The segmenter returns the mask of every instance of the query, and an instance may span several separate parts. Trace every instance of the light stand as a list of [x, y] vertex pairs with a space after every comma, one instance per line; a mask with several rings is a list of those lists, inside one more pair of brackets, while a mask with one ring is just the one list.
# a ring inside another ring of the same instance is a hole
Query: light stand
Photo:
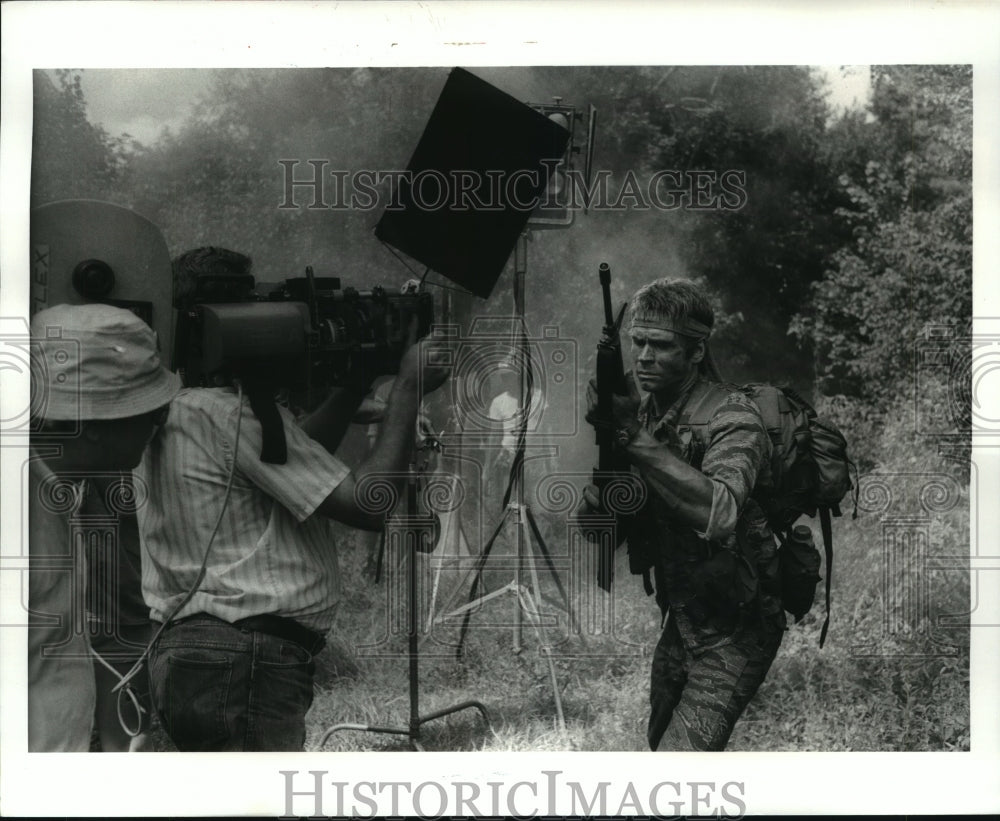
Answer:
[[[462, 524], [461, 512], [457, 508], [442, 515], [444, 519], [438, 544], [441, 548], [434, 574], [426, 617], [427, 631], [421, 643], [428, 638], [433, 627], [434, 616], [442, 573], [446, 563], [458, 563], [462, 562], [463, 548], [466, 555], [472, 555]], [[455, 466], [455, 470], [452, 474], [450, 497], [454, 500], [460, 480], [458, 474], [463, 462], [463, 442], [465, 427], [465, 417], [463, 403], [452, 403], [451, 414], [445, 429], [450, 433], [455, 433], [454, 437], [449, 436], [449, 454]], [[445, 294], [444, 303], [444, 324], [447, 326], [455, 321], [454, 294], [450, 291]], [[454, 438], [455, 445], [452, 449], [450, 441]], [[448, 550], [453, 550], [453, 554], [448, 557]]]
[[346, 723], [335, 725], [326, 730], [319, 742], [320, 750], [334, 733], [347, 730], [408, 736], [413, 750], [424, 751], [420, 739], [422, 725], [432, 721], [468, 709], [478, 709], [488, 730], [491, 726], [487, 708], [480, 702], [473, 699], [423, 715], [419, 713], [419, 630], [420, 618], [418, 604], [417, 555], [422, 544], [432, 546], [435, 521], [433, 515], [420, 515], [417, 506], [417, 493], [418, 473], [414, 458], [411, 462], [407, 480], [407, 487], [405, 516], [398, 520], [402, 526], [396, 536], [402, 535], [407, 563], [407, 616], [409, 703], [409, 720], [406, 728], [352, 723]]
[[[493, 533], [483, 549], [473, 570], [468, 603], [439, 617], [438, 621], [463, 615], [463, 620], [456, 654], [460, 657], [472, 612], [487, 601], [508, 593], [513, 594], [516, 600], [513, 634], [513, 650], [516, 655], [522, 650], [523, 616], [527, 616], [538, 636], [541, 650], [546, 658], [551, 678], [558, 722], [561, 730], [565, 730], [565, 723], [550, 645], [545, 636], [542, 613], [542, 596], [539, 577], [533, 556], [529, 556], [529, 546], [540, 553], [561, 597], [569, 618], [573, 621], [572, 608], [530, 507], [524, 503], [524, 459], [526, 434], [532, 399], [533, 376], [525, 316], [525, 285], [527, 246], [527, 234], [521, 233], [515, 251], [514, 299], [519, 331], [518, 343], [521, 355], [520, 392], [521, 421], [516, 450], [505, 495], [503, 513]], [[481, 596], [476, 595], [482, 575], [494, 544], [506, 525], [512, 520], [515, 524], [517, 553], [514, 579], [501, 588]], [[530, 573], [530, 585], [522, 581], [526, 563]], [[512, 491], [516, 501], [511, 501]]]

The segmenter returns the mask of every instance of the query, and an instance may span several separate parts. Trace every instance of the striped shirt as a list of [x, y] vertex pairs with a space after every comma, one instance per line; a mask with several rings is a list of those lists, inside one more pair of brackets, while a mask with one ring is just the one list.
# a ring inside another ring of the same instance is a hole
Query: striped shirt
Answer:
[[[347, 467], [299, 428], [289, 412], [281, 407], [289, 455], [285, 465], [266, 464], [259, 459], [262, 442], [261, 426], [245, 397], [241, 407], [231, 389], [194, 389], [182, 391], [171, 404], [167, 422], [149, 447], [134, 475], [148, 490], [148, 499], [137, 511], [143, 554], [142, 575], [143, 595], [154, 619], [163, 621], [194, 583], [225, 498], [225, 489], [235, 453], [236, 463], [230, 499], [210, 550], [205, 579], [177, 617], [203, 613], [231, 622], [254, 615], [271, 614], [295, 619], [323, 633], [331, 627], [341, 588], [337, 555], [328, 520], [313, 512], [350, 472]], [[236, 428], [238, 415], [241, 419], [237, 449]]]

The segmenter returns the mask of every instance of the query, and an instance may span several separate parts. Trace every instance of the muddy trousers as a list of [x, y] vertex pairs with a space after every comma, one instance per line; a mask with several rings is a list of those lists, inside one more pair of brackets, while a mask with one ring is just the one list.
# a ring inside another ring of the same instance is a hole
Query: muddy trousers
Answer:
[[777, 652], [783, 632], [741, 633], [729, 644], [693, 654], [684, 645], [674, 619], [670, 617], [655, 650], [652, 663], [650, 696], [651, 710], [647, 733], [650, 749], [664, 751], [720, 751], [724, 749], [736, 722], [762, 682]]

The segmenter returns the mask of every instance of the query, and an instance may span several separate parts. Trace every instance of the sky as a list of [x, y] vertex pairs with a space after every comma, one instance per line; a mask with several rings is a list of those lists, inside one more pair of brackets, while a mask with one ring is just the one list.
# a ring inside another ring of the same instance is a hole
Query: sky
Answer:
[[116, 136], [125, 133], [146, 144], [153, 142], [165, 126], [176, 131], [190, 111], [199, 94], [207, 89], [212, 75], [211, 71], [203, 69], [87, 69], [82, 72], [82, 87], [88, 107], [88, 117], [92, 123], [103, 126], [109, 133]]
[[[88, 117], [92, 123], [101, 125], [114, 137], [126, 133], [145, 144], [151, 144], [166, 126], [174, 130], [180, 127], [200, 94], [208, 89], [212, 74], [207, 69], [88, 69], [82, 72], [82, 86], [88, 107]], [[867, 101], [869, 86], [867, 66], [830, 66], [819, 68], [830, 87], [830, 103], [838, 110], [862, 105]]]

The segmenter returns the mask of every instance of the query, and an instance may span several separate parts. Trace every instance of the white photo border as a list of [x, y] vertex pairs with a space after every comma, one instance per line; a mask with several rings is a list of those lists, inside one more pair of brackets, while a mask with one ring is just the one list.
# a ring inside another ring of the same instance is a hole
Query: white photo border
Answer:
[[[856, 65], [906, 63], [971, 63], [974, 67], [974, 315], [1000, 316], [997, 270], [1000, 216], [1000, 6], [975, 2], [841, 3], [718, 3], [699, 5], [604, 2], [119, 3], [11, 2], [2, 5], [2, 221], [0, 317], [27, 317], [32, 70], [36, 68], [319, 66], [738, 64]], [[351, 783], [403, 772], [410, 781], [539, 782], [545, 769], [584, 783], [611, 778], [630, 779], [640, 796], [659, 781], [741, 783], [747, 813], [982, 813], [1000, 810], [1000, 730], [996, 716], [1000, 697], [1000, 629], [986, 626], [972, 631], [972, 750], [967, 753], [733, 753], [700, 755], [620, 753], [349, 754], [88, 756], [27, 754], [25, 715], [15, 707], [25, 693], [24, 631], [2, 627], [0, 678], [0, 806], [7, 815], [279, 815], [285, 812], [285, 785], [279, 770], [329, 771], [329, 778]], [[973, 455], [980, 479], [979, 500], [1000, 499], [1000, 451], [977, 447]], [[982, 553], [997, 553], [998, 505], [972, 502], [977, 531], [993, 541]], [[11, 509], [17, 494], [2, 494], [3, 543], [23, 538], [22, 510]], [[0, 624], [17, 605], [18, 573], [0, 577]], [[22, 455], [2, 447], [2, 487], [21, 482]], [[996, 610], [996, 569], [982, 572], [979, 587]], [[4, 374], [3, 400], [27, 393], [27, 382]]]

